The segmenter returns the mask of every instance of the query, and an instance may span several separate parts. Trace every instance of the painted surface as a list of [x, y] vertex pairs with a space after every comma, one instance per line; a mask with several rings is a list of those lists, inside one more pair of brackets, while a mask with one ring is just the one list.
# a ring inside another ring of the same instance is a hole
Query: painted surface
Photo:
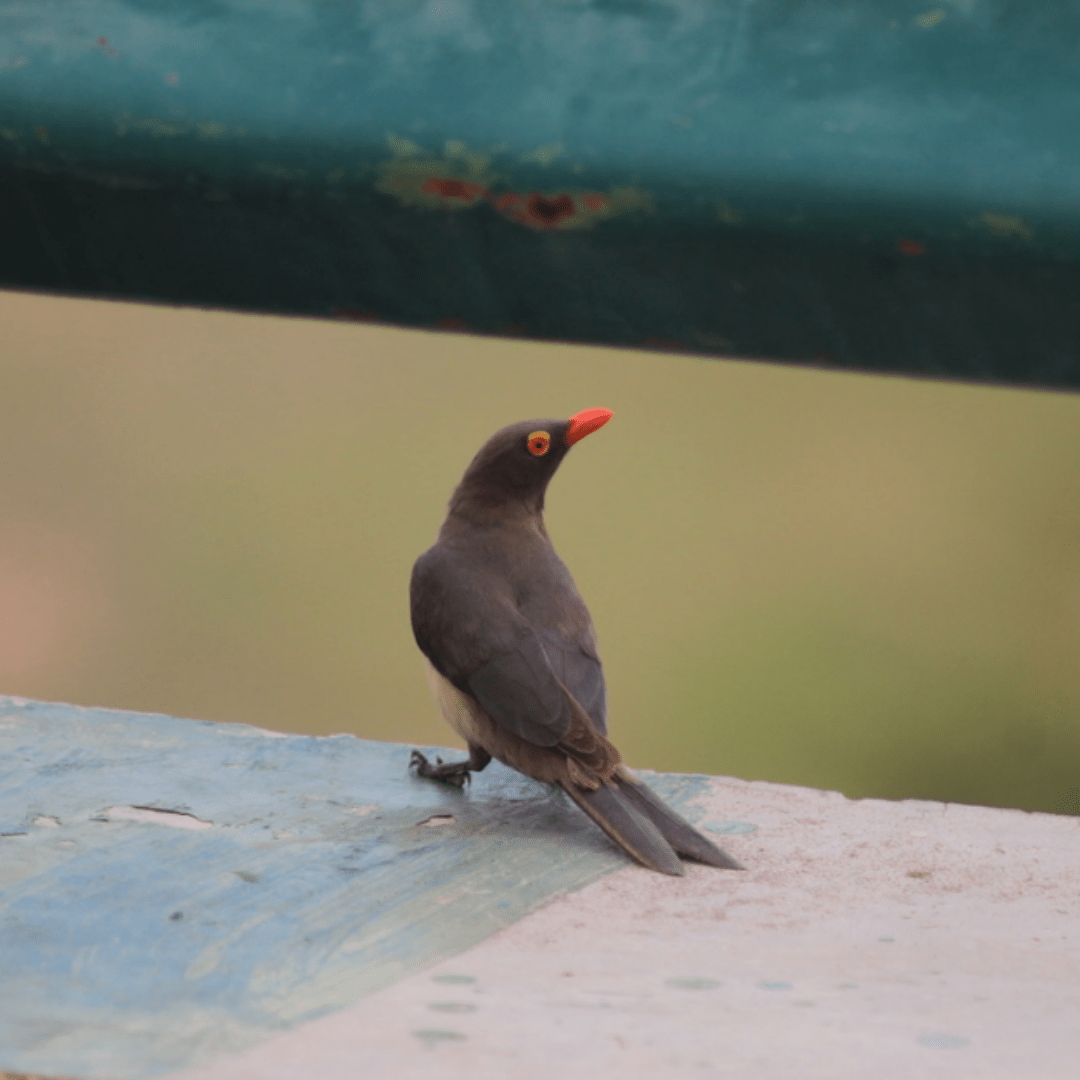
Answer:
[[[362, 996], [459, 952], [513, 922], [557, 893], [578, 888], [627, 862], [564, 797], [494, 764], [463, 794], [408, 776], [409, 746], [333, 737], [282, 736], [255, 728], [0, 698], [0, 1069], [136, 1080], [244, 1048], [272, 1033], [356, 1002]], [[656, 788], [682, 808], [706, 784], [702, 777], [656, 777]]]
[[0, 285], [458, 329], [1043, 385], [1080, 386], [1078, 227], [1080, 15], [1073, 5], [954, 2], [929, 9], [919, 0], [873, 5], [827, 0], [787, 4], [723, 0], [363, 0], [354, 3], [56, 0], [0, 8], [0, 204], [19, 208], [0, 222]]
[[924, 801], [849, 800], [835, 792], [714, 776], [705, 797], [707, 815], [748, 870], [734, 875], [692, 865], [682, 880], [628, 868], [553, 902], [448, 962], [407, 978], [330, 1017], [314, 1021], [234, 1057], [178, 1075], [174, 1080], [395, 1080], [425, 1076], [445, 1080], [1037, 1080], [1077, 1080], [1080, 1042], [1080, 821], [1075, 817]]
[[[491, 170], [494, 155], [505, 145], [488, 154], [472, 152], [461, 142], [449, 140], [441, 157], [426, 157], [418, 145], [410, 140], [388, 136], [391, 159], [378, 167], [375, 189], [392, 196], [401, 206], [454, 211], [490, 206], [505, 219], [535, 230], [592, 228], [600, 222], [630, 212], [655, 212], [653, 201], [646, 192], [630, 187], [616, 188], [606, 192], [571, 189], [548, 191], [516, 191], [509, 188], [499, 173]], [[547, 165], [556, 155], [544, 147], [522, 158]]]

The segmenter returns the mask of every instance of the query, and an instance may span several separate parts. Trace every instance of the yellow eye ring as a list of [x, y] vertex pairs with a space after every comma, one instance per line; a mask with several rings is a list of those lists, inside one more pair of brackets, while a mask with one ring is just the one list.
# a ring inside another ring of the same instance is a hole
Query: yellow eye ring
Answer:
[[539, 430], [531, 433], [527, 436], [526, 444], [529, 451], [532, 455], [537, 457], [545, 455], [549, 451], [551, 439], [550, 435], [547, 431]]

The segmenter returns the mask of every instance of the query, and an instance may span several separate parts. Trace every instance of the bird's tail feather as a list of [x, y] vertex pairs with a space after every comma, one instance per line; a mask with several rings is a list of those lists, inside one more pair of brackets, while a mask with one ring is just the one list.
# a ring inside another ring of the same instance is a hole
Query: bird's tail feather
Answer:
[[619, 769], [619, 791], [623, 798], [650, 820], [666, 841], [676, 852], [717, 868], [742, 870], [746, 868], [699, 832], [688, 822], [668, 806], [649, 788], [625, 769]]
[[566, 781], [562, 787], [585, 813], [593, 819], [615, 843], [645, 867], [674, 876], [684, 876], [685, 870], [675, 851], [653, 819], [653, 815], [643, 812], [624, 793], [628, 785], [622, 784], [615, 788], [603, 783], [597, 790], [590, 790]]

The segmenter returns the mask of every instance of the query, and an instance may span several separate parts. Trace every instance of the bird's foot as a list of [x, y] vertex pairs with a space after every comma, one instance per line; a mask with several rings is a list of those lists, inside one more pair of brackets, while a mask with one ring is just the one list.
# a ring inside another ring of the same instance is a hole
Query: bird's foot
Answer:
[[443, 763], [441, 757], [436, 757], [436, 764], [431, 764], [425, 756], [415, 749], [410, 756], [409, 769], [415, 771], [418, 777], [435, 780], [460, 788], [471, 781], [470, 758], [454, 763]]

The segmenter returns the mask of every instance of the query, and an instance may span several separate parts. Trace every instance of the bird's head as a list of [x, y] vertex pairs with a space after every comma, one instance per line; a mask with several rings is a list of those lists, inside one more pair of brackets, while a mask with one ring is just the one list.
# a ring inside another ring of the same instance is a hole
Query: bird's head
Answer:
[[537, 513], [542, 511], [546, 487], [570, 448], [584, 437], [606, 424], [614, 413], [606, 408], [588, 408], [565, 420], [532, 420], [513, 424], [498, 431], [482, 446], [468, 467], [451, 500], [450, 513], [517, 504]]

